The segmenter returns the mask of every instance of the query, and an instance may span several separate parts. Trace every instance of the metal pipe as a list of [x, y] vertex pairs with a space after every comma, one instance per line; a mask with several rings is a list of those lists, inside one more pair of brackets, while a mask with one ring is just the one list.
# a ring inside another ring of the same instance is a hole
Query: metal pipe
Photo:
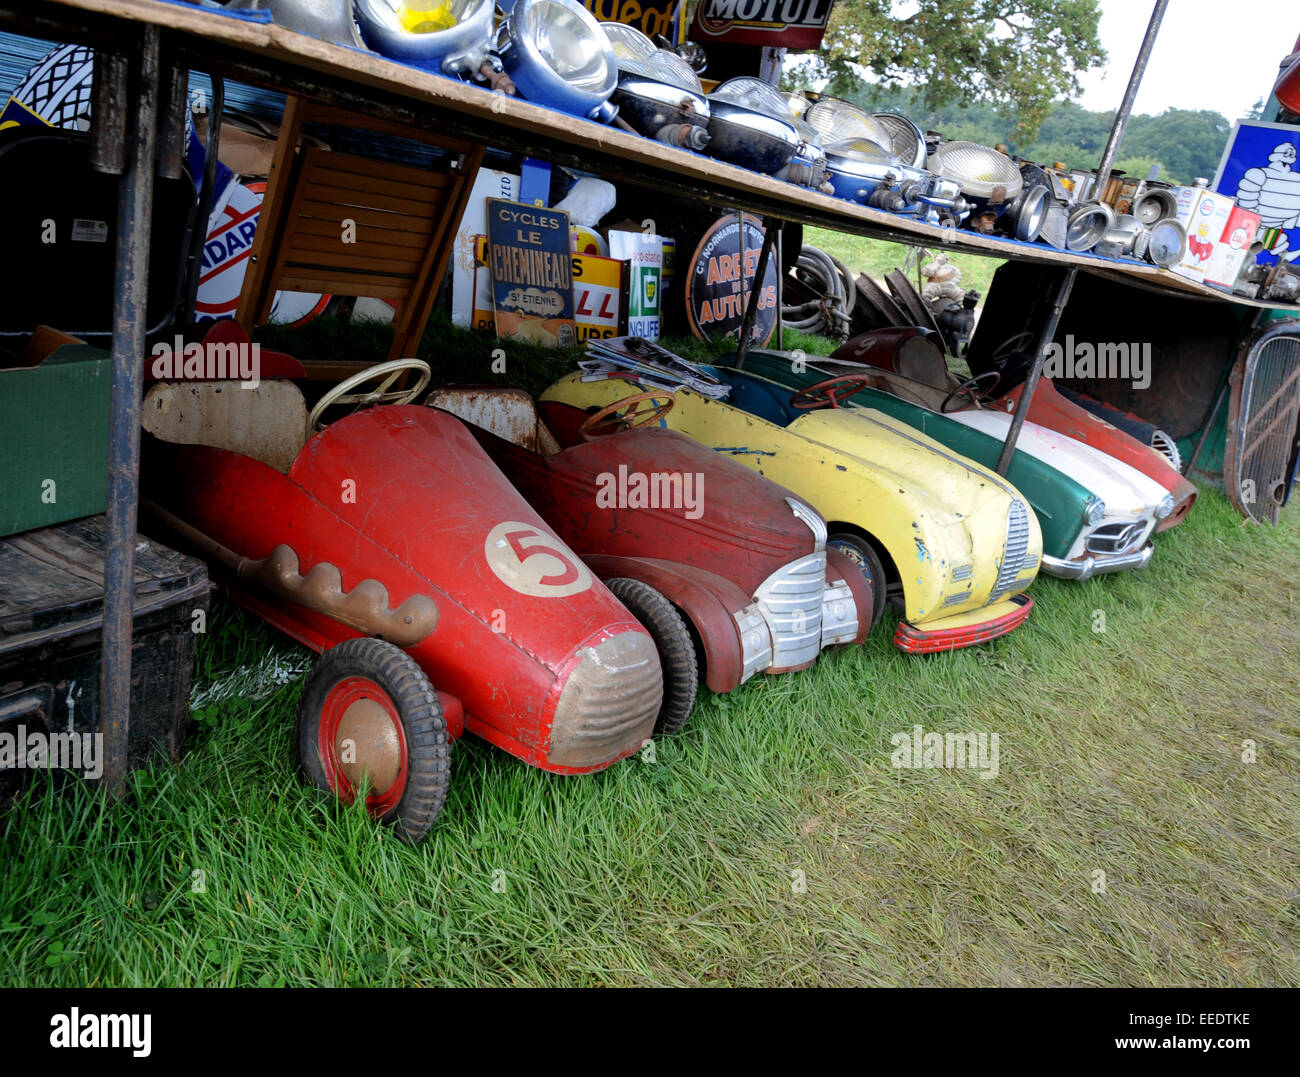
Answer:
[[1107, 185], [1110, 179], [1116, 157], [1130, 118], [1140, 84], [1147, 68], [1169, 0], [1156, 0], [1149, 24], [1116, 117], [1099, 165], [1095, 189], [1099, 199], [1104, 197]]
[[99, 728], [103, 735], [104, 785], [111, 792], [118, 792], [128, 764], [129, 713], [131, 690], [131, 655], [134, 603], [134, 566], [139, 484], [141, 394], [146, 345], [150, 218], [156, 167], [160, 73], [160, 32], [156, 26], [144, 27], [138, 51], [129, 58], [136, 93], [131, 111], [135, 125], [124, 174], [119, 182], [118, 232], [115, 256], [111, 394], [107, 486], [107, 531]]
[[125, 56], [102, 50], [95, 51], [92, 72], [92, 121], [90, 158], [92, 167], [101, 172], [119, 176], [125, 171], [128, 152], [126, 129], [129, 115], [127, 89], [128, 64]]
[[1034, 361], [1026, 380], [995, 469], [1000, 475], [1007, 476], [1017, 443], [1040, 378], [1048, 349], [1054, 339], [1063, 310], [1067, 303], [1079, 270], [1072, 265], [1062, 271], [1058, 284], [1056, 294], [1037, 343]]
[[216, 196], [215, 186], [220, 146], [220, 131], [224, 108], [224, 80], [220, 75], [210, 75], [212, 89], [204, 163], [204, 171], [195, 222], [192, 229], [184, 280], [184, 290], [178, 315], [179, 327], [183, 329], [194, 323], [198, 285], [202, 267], [203, 252], [208, 230], [208, 221]]
[[161, 87], [162, 95], [160, 105], [162, 124], [159, 149], [159, 174], [166, 179], [176, 179], [182, 177], [187, 147], [185, 118], [188, 107], [188, 71], [170, 64]]
[[776, 246], [776, 253], [778, 264], [776, 305], [777, 315], [775, 326], [776, 340], [776, 347], [778, 351], [784, 351], [784, 330], [782, 313], [784, 306], [784, 286], [785, 271], [783, 238], [784, 220], [780, 220], [777, 225]]
[[[758, 305], [762, 292], [762, 284], [777, 234], [780, 230], [780, 224], [774, 225], [765, 217], [764, 222], [764, 239], [760, 251], [754, 279], [754, 286], [749, 290], [745, 310], [739, 332], [739, 344], [735, 365], [737, 369], [743, 369], [752, 331], [756, 320]], [[742, 241], [741, 274], [742, 280], [746, 280], [742, 222]]]

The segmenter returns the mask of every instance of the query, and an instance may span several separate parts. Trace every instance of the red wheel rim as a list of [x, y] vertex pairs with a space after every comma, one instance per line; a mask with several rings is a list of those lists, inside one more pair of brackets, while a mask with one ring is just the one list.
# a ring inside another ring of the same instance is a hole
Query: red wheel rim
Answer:
[[330, 789], [345, 803], [352, 803], [363, 772], [368, 772], [373, 780], [366, 800], [367, 809], [372, 815], [383, 816], [395, 809], [402, 799], [407, 779], [408, 756], [404, 730], [396, 706], [386, 692], [373, 680], [363, 677], [347, 677], [331, 687], [322, 707], [318, 727], [318, 748]]

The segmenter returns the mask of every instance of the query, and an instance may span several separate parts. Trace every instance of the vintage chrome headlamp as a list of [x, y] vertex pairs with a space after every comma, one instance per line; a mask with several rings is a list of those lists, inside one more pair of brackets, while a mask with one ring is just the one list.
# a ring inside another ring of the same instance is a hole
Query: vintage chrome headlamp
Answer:
[[[964, 197], [971, 203], [972, 212], [966, 226], [982, 232], [991, 232], [998, 219], [1016, 204], [1024, 188], [1024, 181], [1019, 168], [1007, 155], [989, 147], [966, 141], [942, 142], [930, 151], [926, 165], [931, 171], [959, 181]], [[1022, 215], [1025, 224], [1036, 224], [1034, 239], [1041, 228], [1045, 207], [1036, 198], [1033, 205], [1023, 208], [1032, 212], [1019, 215], [1015, 221], [1017, 234], [1021, 232], [1020, 221]]]
[[1105, 517], [1107, 510], [1105, 503], [1099, 498], [1094, 497], [1087, 505], [1084, 511], [1084, 517], [1085, 523], [1089, 526], [1095, 526]]
[[413, 0], [409, 3], [394, 0], [352, 0], [352, 10], [366, 45], [380, 55], [450, 76], [475, 72], [481, 67], [490, 46], [494, 4], [493, 0]]
[[741, 77], [726, 81], [708, 97], [710, 111], [709, 126], [710, 143], [704, 151], [711, 156], [766, 174], [774, 175], [790, 164], [803, 141], [795, 127], [786, 101], [776, 89], [756, 78]]
[[850, 140], [865, 139], [881, 145], [892, 156], [890, 132], [869, 113], [855, 105], [835, 98], [822, 98], [810, 105], [803, 117], [821, 136], [824, 145]]
[[225, 6], [232, 10], [249, 10], [261, 8], [269, 11], [275, 24], [297, 32], [339, 45], [362, 49], [366, 46], [358, 34], [348, 0], [231, 0]]
[[924, 135], [914, 123], [902, 115], [891, 113], [878, 113], [873, 115], [873, 119], [883, 128], [890, 138], [890, 148], [893, 153], [903, 164], [919, 168], [925, 166], [927, 153]]
[[592, 15], [575, 0], [518, 0], [498, 28], [495, 52], [523, 98], [574, 115], [606, 122], [612, 121], [618, 110], [608, 101], [617, 84], [618, 66], [610, 40]]
[[1007, 207], [1005, 212], [998, 220], [998, 227], [1022, 242], [1035, 242], [1039, 237], [1046, 221], [1051, 202], [1051, 194], [1048, 185], [1025, 183], [1021, 192]]
[[1188, 237], [1185, 229], [1179, 221], [1165, 218], [1150, 227], [1150, 240], [1147, 246], [1146, 258], [1157, 266], [1170, 268], [1180, 263], [1187, 254], [1188, 246]]
[[1175, 506], [1173, 496], [1167, 493], [1155, 508], [1155, 516], [1157, 520], [1165, 520], [1173, 511]]
[[621, 69], [627, 60], [645, 59], [657, 52], [657, 46], [649, 37], [634, 27], [622, 23], [612, 22], [600, 22], [600, 27], [605, 33]]
[[1098, 202], [1085, 202], [1075, 206], [1070, 213], [1067, 226], [1066, 245], [1067, 249], [1074, 252], [1090, 251], [1099, 243], [1114, 222], [1114, 212], [1107, 204]]
[[632, 28], [616, 24], [602, 24], [610, 34], [619, 65], [616, 88], [611, 99], [618, 108], [620, 117], [639, 133], [682, 148], [700, 151], [710, 141], [707, 127], [710, 109], [698, 76], [688, 62], [674, 52], [652, 47], [649, 53], [636, 56], [620, 54], [629, 50], [617, 43], [615, 28], [643, 36]]

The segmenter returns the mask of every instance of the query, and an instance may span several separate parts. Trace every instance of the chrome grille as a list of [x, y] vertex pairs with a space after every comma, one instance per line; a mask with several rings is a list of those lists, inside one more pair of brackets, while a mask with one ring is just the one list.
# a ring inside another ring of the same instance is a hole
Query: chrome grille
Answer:
[[733, 615], [741, 641], [742, 655], [742, 671], [740, 681], [744, 683], [759, 671], [767, 668], [772, 662], [773, 652], [772, 639], [769, 627], [758, 603], [754, 603]]
[[765, 580], [755, 592], [754, 598], [771, 631], [773, 649], [771, 665], [779, 670], [808, 664], [814, 661], [821, 647], [823, 597], [826, 583], [826, 555], [824, 550], [806, 555], [784, 566]]
[[1124, 553], [1141, 541], [1149, 527], [1149, 520], [1139, 520], [1129, 523], [1115, 523], [1103, 525], [1092, 532], [1085, 538], [1085, 548], [1089, 553], [1111, 555]]
[[1015, 582], [1024, 565], [1030, 537], [1030, 524], [1025, 504], [1017, 498], [1012, 504], [1009, 514], [1004, 552], [997, 580], [986, 604], [990, 605], [1001, 600]]
[[1287, 332], [1261, 342], [1251, 350], [1242, 379], [1239, 420], [1234, 438], [1231, 424], [1227, 459], [1235, 465], [1228, 494], [1240, 510], [1255, 522], [1277, 524], [1282, 506], [1289, 493], [1300, 404], [1300, 338]]

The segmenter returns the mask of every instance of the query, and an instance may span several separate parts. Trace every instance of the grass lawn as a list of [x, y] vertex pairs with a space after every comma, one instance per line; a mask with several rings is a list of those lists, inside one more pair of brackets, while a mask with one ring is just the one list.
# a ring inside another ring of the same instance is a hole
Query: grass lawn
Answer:
[[[891, 615], [865, 646], [838, 649], [801, 674], [758, 678], [726, 698], [705, 694], [685, 731], [595, 777], [551, 777], [471, 738], [456, 744], [450, 798], [428, 841], [409, 849], [362, 814], [319, 797], [297, 779], [292, 726], [308, 653], [218, 600], [199, 645], [194, 728], [184, 762], [133, 773], [122, 801], [110, 803], [80, 787], [58, 798], [43, 780], [0, 823], [0, 985], [887, 985], [1300, 985], [1300, 514], [1293, 505], [1275, 530], [1246, 527], [1217, 492], [1206, 491], [1185, 525], [1162, 537], [1147, 571], [1075, 584], [1042, 577], [1030, 591], [1037, 605], [1027, 627], [988, 646], [923, 659], [893, 649]], [[890, 738], [919, 724], [927, 731], [998, 733], [999, 773], [988, 781], [973, 770], [895, 769]], [[557, 359], [531, 356], [512, 373], [533, 388]], [[474, 349], [435, 326], [429, 351]], [[493, 341], [482, 341], [485, 376]]]

